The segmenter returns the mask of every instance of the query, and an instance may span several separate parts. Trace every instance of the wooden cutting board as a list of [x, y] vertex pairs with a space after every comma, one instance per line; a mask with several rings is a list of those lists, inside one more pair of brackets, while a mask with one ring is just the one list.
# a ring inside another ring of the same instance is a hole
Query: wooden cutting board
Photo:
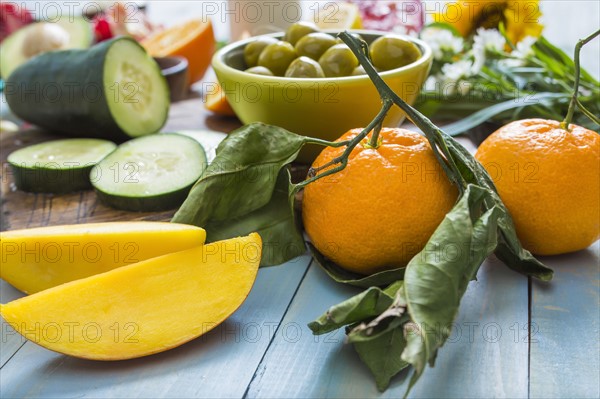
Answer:
[[[0, 197], [1, 204], [0, 231], [52, 225], [134, 220], [169, 221], [176, 209], [164, 212], [138, 213], [115, 210], [100, 203], [95, 193], [91, 190], [62, 195], [26, 193], [15, 189], [11, 168], [7, 162], [8, 154], [20, 148], [45, 141], [62, 138], [57, 135], [45, 132], [33, 127], [26, 128], [15, 133], [1, 133], [0, 138], [0, 156], [2, 161]], [[168, 121], [162, 131], [172, 131], [192, 129], [208, 129], [227, 133], [242, 125], [236, 118], [216, 116], [205, 110], [201, 99], [197, 98], [172, 104]]]

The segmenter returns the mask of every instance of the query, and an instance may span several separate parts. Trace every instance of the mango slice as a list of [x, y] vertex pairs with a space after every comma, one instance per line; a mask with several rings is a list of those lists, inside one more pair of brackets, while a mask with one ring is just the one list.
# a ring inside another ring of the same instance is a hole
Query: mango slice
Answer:
[[174, 252], [199, 246], [205, 242], [206, 234], [203, 229], [193, 226], [179, 224], [158, 222], [112, 222], [105, 223], [56, 226], [10, 231], [0, 233], [0, 277], [21, 291], [28, 293], [35, 293], [68, 282], [104, 272], [126, 265]]
[[254, 233], [246, 237], [226, 240], [155, 258], [55, 287], [0, 306], [0, 314], [17, 331], [26, 338], [53, 351], [77, 357], [98, 360], [119, 360], [141, 357], [173, 348], [204, 334], [226, 319], [243, 303], [255, 281], [261, 257], [262, 242], [259, 235]]

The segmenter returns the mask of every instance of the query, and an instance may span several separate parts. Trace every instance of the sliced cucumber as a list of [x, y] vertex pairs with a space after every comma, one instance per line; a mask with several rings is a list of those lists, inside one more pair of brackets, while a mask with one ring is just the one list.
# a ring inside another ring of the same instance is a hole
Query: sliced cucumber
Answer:
[[158, 132], [166, 121], [170, 103], [168, 86], [157, 64], [135, 40], [124, 36], [99, 43], [87, 50], [69, 50], [48, 52], [35, 57], [13, 71], [6, 82], [6, 100], [13, 113], [22, 119], [49, 130], [77, 137], [91, 137], [122, 141], [131, 138]]
[[90, 47], [93, 41], [93, 34], [91, 25], [84, 17], [62, 16], [58, 20], [50, 22], [43, 21], [30, 24], [16, 31], [5, 39], [2, 43], [2, 51], [0, 51], [0, 75], [5, 79], [19, 66], [24, 63], [29, 59], [25, 46], [27, 44], [28, 36], [34, 34], [41, 24], [48, 23], [56, 24], [66, 31], [69, 36], [66, 48], [71, 49], [84, 49]]
[[205, 151], [208, 163], [212, 162], [216, 155], [216, 149], [221, 142], [228, 136], [224, 133], [206, 129], [200, 130], [181, 130], [174, 132], [164, 132], [161, 134], [178, 134], [182, 135], [187, 136], [195, 140], [201, 144]]
[[23, 191], [51, 193], [65, 193], [88, 189], [92, 188], [89, 177], [91, 171], [93, 167], [116, 148], [115, 144], [109, 141], [98, 139], [63, 139], [37, 144], [20, 149], [10, 154], [7, 159], [12, 169], [16, 186]]
[[133, 50], [131, 41], [119, 40], [112, 45], [106, 55], [103, 74], [104, 89], [109, 110], [116, 124], [130, 137], [137, 137], [158, 131], [164, 124], [168, 115], [170, 100], [169, 90], [165, 79], [155, 61], [138, 44]]
[[200, 177], [207, 165], [205, 151], [198, 142], [188, 137], [176, 134], [162, 134], [133, 139], [121, 145], [92, 169], [90, 179], [100, 199], [106, 204], [118, 209], [133, 211], [156, 211], [172, 209], [182, 204], [192, 186]]

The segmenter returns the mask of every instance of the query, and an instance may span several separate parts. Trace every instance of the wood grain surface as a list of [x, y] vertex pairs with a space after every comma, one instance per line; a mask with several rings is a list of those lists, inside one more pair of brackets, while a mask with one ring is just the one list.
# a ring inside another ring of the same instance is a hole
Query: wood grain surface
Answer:
[[[22, 147], [62, 137], [35, 129], [35, 127], [14, 133], [3, 133], [0, 138], [0, 157], [2, 164], [1, 177], [1, 207], [0, 230], [8, 230], [53, 225], [132, 220], [169, 221], [175, 210], [156, 213], [138, 213], [115, 210], [100, 203], [93, 190], [62, 195], [26, 193], [15, 189], [11, 170], [6, 160], [10, 153]], [[213, 115], [205, 111], [201, 100], [196, 98], [174, 104], [171, 108], [168, 123], [162, 131], [174, 131], [188, 129], [209, 129], [227, 133], [242, 125], [236, 118], [221, 117]]]
[[[385, 393], [379, 393], [367, 368], [362, 364], [351, 346], [345, 344], [343, 330], [316, 338], [305, 325], [331, 306], [355, 294], [358, 290], [334, 283], [305, 255], [281, 266], [262, 269], [248, 300], [230, 319], [207, 335], [174, 350], [140, 359], [107, 363], [80, 360], [54, 353], [25, 340], [2, 321], [2, 341], [0, 347], [0, 398], [128, 398], [132, 397], [225, 398], [321, 397], [325, 398], [402, 397], [407, 383], [407, 372], [401, 372]], [[494, 258], [487, 260], [464, 297], [451, 339], [440, 351], [435, 368], [427, 370], [409, 397], [418, 398], [525, 398], [600, 397], [599, 331], [600, 303], [600, 249], [598, 243], [588, 249], [574, 254], [543, 259], [557, 272], [551, 284], [533, 282], [509, 270]], [[169, 220], [175, 210], [157, 213], [134, 213], [113, 210], [100, 203], [93, 191], [63, 195], [29, 194], [15, 190], [6, 160], [8, 154], [17, 148], [59, 137], [32, 129], [0, 137], [2, 230], [61, 224], [125, 220]], [[241, 125], [236, 119], [215, 117], [206, 113], [198, 98], [173, 105], [166, 131], [205, 129], [228, 132]], [[23, 295], [3, 281], [0, 285], [0, 302], [5, 303]], [[471, 151], [475, 149], [470, 140], [461, 138], [461, 142]], [[297, 178], [301, 178], [307, 168], [297, 167]]]
[[[52, 397], [75, 398], [81, 397], [102, 398], [156, 398], [160, 397], [177, 398], [239, 398], [243, 396], [265, 351], [276, 332], [299, 283], [303, 277], [310, 261], [309, 256], [303, 256], [278, 267], [268, 268], [261, 271], [249, 296], [242, 306], [221, 325], [199, 338], [172, 350], [144, 358], [115, 362], [99, 362], [73, 358], [52, 352], [31, 342], [25, 342], [0, 371], [0, 397], [5, 398], [48, 398]], [[9, 348], [11, 352], [17, 344], [16, 337]], [[2, 351], [6, 351], [3, 342]]]

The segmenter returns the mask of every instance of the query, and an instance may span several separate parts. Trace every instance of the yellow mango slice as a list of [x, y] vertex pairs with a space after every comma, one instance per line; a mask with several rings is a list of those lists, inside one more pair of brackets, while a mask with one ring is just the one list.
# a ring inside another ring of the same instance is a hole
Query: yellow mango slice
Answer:
[[159, 257], [65, 284], [25, 297], [0, 306], [0, 314], [17, 332], [34, 342], [53, 351], [77, 357], [98, 360], [119, 360], [141, 357], [173, 348], [204, 334], [226, 319], [241, 305], [249, 293], [256, 277], [261, 257], [262, 242], [259, 235], [254, 233], [246, 237], [222, 241]]
[[195, 247], [204, 244], [206, 236], [205, 231], [198, 227], [179, 224], [159, 222], [111, 222], [106, 223], [54, 226], [2, 232], [0, 236], [0, 277], [21, 291], [28, 293], [35, 293], [68, 282], [104, 272], [126, 265], [174, 252]]

